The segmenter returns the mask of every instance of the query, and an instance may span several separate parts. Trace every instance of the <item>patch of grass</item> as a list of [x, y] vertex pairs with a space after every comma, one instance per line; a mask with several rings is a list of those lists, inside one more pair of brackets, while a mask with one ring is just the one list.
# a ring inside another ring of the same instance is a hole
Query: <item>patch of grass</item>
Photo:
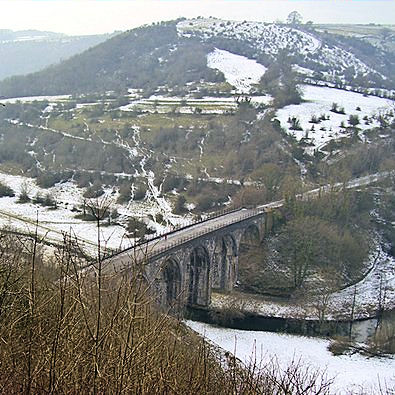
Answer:
[[11, 175], [24, 175], [23, 171], [21, 166], [14, 162], [5, 161], [7, 162], [0, 163], [0, 172]]

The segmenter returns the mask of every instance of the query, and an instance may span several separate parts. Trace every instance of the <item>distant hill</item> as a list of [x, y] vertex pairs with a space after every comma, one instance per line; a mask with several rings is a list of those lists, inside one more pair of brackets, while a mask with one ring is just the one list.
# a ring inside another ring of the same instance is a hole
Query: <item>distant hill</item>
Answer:
[[69, 36], [57, 33], [32, 30], [21, 31], [3, 30], [0, 31], [0, 58], [3, 60], [0, 64], [0, 80], [15, 75], [21, 75], [38, 71], [52, 64], [57, 63], [100, 43], [112, 36], [108, 34], [99, 35], [79, 36]]
[[[395, 36], [387, 30], [375, 30], [375, 41], [368, 40], [362, 34], [363, 26], [358, 25], [358, 34], [339, 34], [346, 28], [328, 29], [307, 24], [303, 25], [272, 24], [260, 22], [225, 21], [213, 18], [199, 18], [190, 20], [184, 19], [141, 27], [118, 35], [59, 64], [26, 76], [9, 78], [0, 83], [0, 94], [8, 97], [17, 96], [66, 94], [111, 91], [125, 92], [127, 88], [143, 88], [148, 95], [161, 86], [165, 86], [173, 92], [189, 83], [224, 81], [223, 73], [207, 67], [207, 54], [217, 48], [254, 59], [266, 67], [271, 67], [270, 72], [277, 73], [274, 69], [285, 62], [290, 64], [301, 80], [310, 83], [332, 84], [338, 87], [349, 85], [359, 88], [393, 88], [395, 75], [395, 54], [390, 48]], [[382, 33], [386, 36], [387, 45], [378, 45]], [[373, 29], [366, 26], [366, 36]]]
[[1, 95], [10, 96], [41, 95], [71, 93], [83, 93], [96, 91], [111, 90], [119, 91], [129, 87], [148, 88], [164, 84], [175, 85], [184, 84], [188, 82], [203, 79], [210, 81], [223, 80], [223, 75], [207, 67], [206, 60], [206, 54], [212, 50], [212, 46], [193, 39], [181, 38], [177, 33], [177, 21], [147, 26], [122, 33], [58, 65], [48, 67], [43, 71], [20, 77], [14, 77], [7, 79], [0, 84]]

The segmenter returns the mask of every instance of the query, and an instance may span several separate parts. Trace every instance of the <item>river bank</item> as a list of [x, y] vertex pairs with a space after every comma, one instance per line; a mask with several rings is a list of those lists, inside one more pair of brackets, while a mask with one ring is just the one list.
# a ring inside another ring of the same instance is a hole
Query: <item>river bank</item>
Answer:
[[312, 336], [337, 337], [335, 336], [350, 337], [353, 341], [360, 342], [366, 342], [374, 333], [378, 322], [378, 318], [367, 318], [352, 320], [325, 320], [284, 317], [263, 316], [252, 312], [222, 309], [188, 308], [186, 315], [189, 319], [226, 328], [253, 331], [264, 331]]
[[372, 263], [371, 267], [365, 276], [358, 282], [341, 290], [320, 289], [309, 294], [305, 293], [300, 297], [291, 299], [266, 296], [241, 292], [236, 289], [230, 293], [213, 293], [210, 308], [216, 310], [238, 311], [244, 314], [265, 317], [315, 321], [338, 321], [363, 320], [376, 317], [381, 310], [395, 310], [395, 258], [385, 251], [382, 245], [377, 244], [376, 249], [371, 254], [370, 259]]

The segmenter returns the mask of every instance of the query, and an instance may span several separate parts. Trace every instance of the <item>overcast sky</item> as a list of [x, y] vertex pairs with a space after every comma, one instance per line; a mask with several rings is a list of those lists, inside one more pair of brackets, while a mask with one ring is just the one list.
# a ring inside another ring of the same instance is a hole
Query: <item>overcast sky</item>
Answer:
[[148, 23], [181, 17], [212, 16], [228, 19], [268, 21], [285, 20], [290, 11], [297, 10], [302, 14], [304, 22], [311, 20], [317, 23], [362, 23], [395, 24], [395, 0], [0, 0], [0, 29], [10, 29], [15, 30], [34, 29], [60, 32], [70, 34], [90, 34], [110, 32], [118, 30], [125, 30]]

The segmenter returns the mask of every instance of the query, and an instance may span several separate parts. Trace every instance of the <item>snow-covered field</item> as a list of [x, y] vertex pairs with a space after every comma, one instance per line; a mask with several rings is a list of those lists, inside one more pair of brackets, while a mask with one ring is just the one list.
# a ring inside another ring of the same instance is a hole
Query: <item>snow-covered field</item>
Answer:
[[130, 103], [121, 107], [120, 110], [125, 111], [141, 111], [153, 113], [168, 113], [175, 111], [184, 114], [192, 114], [198, 109], [204, 114], [222, 114], [228, 111], [235, 111], [237, 108], [237, 103], [233, 97], [226, 98], [206, 97], [198, 99], [188, 97], [184, 98], [174, 96], [170, 97], [158, 96], [154, 95], [146, 99], [140, 99], [134, 100]]
[[[13, 189], [16, 194], [16, 197], [4, 197], [0, 198], [0, 226], [10, 226], [24, 232], [33, 233], [35, 229], [35, 223], [38, 218], [39, 224], [38, 232], [42, 235], [46, 235], [47, 239], [57, 242], [62, 241], [64, 233], [75, 235], [82, 244], [82, 247], [92, 253], [96, 252], [97, 235], [97, 228], [95, 223], [83, 221], [74, 217], [78, 212], [72, 210], [80, 207], [83, 201], [82, 190], [76, 187], [74, 183], [70, 182], [62, 183], [48, 189], [44, 189], [37, 186], [35, 180], [25, 177], [8, 175], [0, 173], [0, 181]], [[124, 239], [125, 229], [119, 226], [106, 226], [101, 228], [101, 241], [108, 241], [108, 248], [117, 248], [121, 246], [127, 246], [131, 243], [128, 239]], [[58, 201], [58, 209], [45, 208], [40, 205], [32, 203], [17, 203], [18, 196], [22, 189], [28, 192], [29, 197], [33, 198], [39, 193], [43, 198], [48, 192]], [[107, 190], [107, 194], [111, 197], [111, 193]]]
[[234, 54], [224, 50], [216, 49], [207, 55], [207, 66], [211, 68], [220, 70], [224, 75], [227, 82], [231, 85], [235, 87], [237, 92], [244, 93], [249, 93], [253, 85], [258, 83], [260, 79], [267, 69], [262, 65], [251, 59], [246, 58], [246, 57]]
[[58, 95], [56, 96], [36, 96], [22, 97], [3, 99], [0, 100], [0, 103], [6, 104], [8, 103], [12, 104], [18, 102], [18, 101], [24, 103], [38, 101], [47, 101], [51, 102], [56, 101], [61, 101], [70, 99], [71, 95]]
[[[395, 309], [395, 258], [387, 254], [380, 248], [375, 258], [377, 261], [374, 267], [364, 279], [359, 282], [354, 286], [348, 287], [331, 295], [330, 307], [332, 311], [341, 311], [345, 302], [352, 303], [353, 297], [355, 292], [356, 309], [355, 314], [358, 318], [367, 317], [369, 312], [377, 309], [380, 297], [382, 299], [383, 307], [387, 309]], [[382, 288], [380, 296], [380, 287]]]
[[335, 379], [331, 390], [331, 394], [378, 394], [380, 386], [383, 390], [387, 388], [391, 391], [395, 386], [395, 359], [385, 358], [367, 358], [358, 354], [352, 355], [333, 356], [327, 349], [329, 340], [308, 337], [257, 331], [247, 331], [216, 327], [208, 324], [186, 320], [187, 325], [213, 343], [232, 353], [247, 365], [254, 357], [258, 362], [269, 363], [274, 356], [283, 370], [293, 361], [301, 360], [302, 364], [326, 373], [327, 379]]
[[[122, 111], [141, 111], [151, 113], [167, 114], [174, 112], [185, 114], [191, 114], [195, 113], [206, 114], [222, 114], [231, 113], [237, 110], [238, 105], [236, 100], [238, 95], [237, 92], [234, 96], [226, 97], [204, 97], [201, 99], [197, 99], [190, 97], [167, 97], [158, 95], [154, 95], [145, 99], [136, 99], [125, 105], [118, 108]], [[239, 75], [235, 74], [233, 82], [239, 93], [243, 92], [247, 93], [255, 82], [247, 76], [243, 74]], [[265, 96], [249, 96], [252, 105], [258, 107], [261, 105], [269, 105], [273, 99], [269, 94]], [[231, 79], [227, 81], [231, 84]]]
[[[0, 226], [10, 226], [26, 233], [33, 233], [38, 215], [39, 225], [38, 231], [40, 235], [45, 235], [47, 239], [57, 242], [62, 241], [64, 233], [70, 233], [76, 236], [84, 249], [92, 254], [96, 253], [97, 237], [98, 237], [96, 223], [74, 218], [79, 212], [74, 209], [80, 209], [84, 200], [83, 195], [85, 189], [78, 188], [73, 182], [60, 183], [49, 189], [40, 188], [33, 179], [26, 177], [9, 175], [0, 173], [0, 181], [13, 189], [16, 195], [15, 197], [0, 197]], [[175, 225], [185, 225], [190, 222], [191, 218], [172, 215], [170, 206], [164, 199], [158, 196], [159, 192], [154, 185], [153, 190], [143, 202], [132, 202], [127, 206], [115, 203], [119, 193], [110, 188], [105, 190], [105, 195], [98, 200], [105, 198], [110, 205], [111, 210], [116, 209], [124, 223], [131, 216], [146, 220], [151, 227], [155, 229], [158, 234], [171, 230]], [[132, 245], [134, 240], [125, 237], [125, 228], [119, 225], [101, 226], [100, 237], [103, 245], [111, 249], [126, 248]], [[54, 210], [34, 203], [17, 204], [18, 196], [23, 188], [28, 192], [29, 197], [33, 198], [39, 193], [43, 198], [48, 192], [58, 201], [58, 209]], [[147, 221], [147, 217], [155, 218], [160, 212], [165, 218], [168, 225], [162, 225], [152, 220]], [[148, 177], [152, 180], [151, 173]]]
[[[308, 150], [320, 149], [331, 140], [349, 136], [350, 132], [340, 126], [342, 121], [345, 127], [349, 126], [348, 122], [350, 115], [357, 115], [360, 123], [356, 126], [362, 131], [380, 126], [376, 116], [381, 113], [385, 113], [394, 109], [394, 102], [390, 100], [373, 96], [366, 97], [361, 94], [332, 88], [303, 85], [301, 88], [305, 102], [298, 105], [289, 105], [277, 111], [276, 117], [280, 122], [282, 127], [299, 141], [304, 139], [312, 145]], [[295, 117], [300, 121], [300, 125], [303, 130], [290, 130], [291, 126], [287, 119]], [[333, 103], [337, 103], [338, 108], [344, 108], [345, 114], [339, 114], [330, 111]], [[310, 122], [312, 116], [320, 117], [325, 114], [328, 119], [316, 124]], [[364, 116], [368, 118], [368, 125], [364, 119]], [[361, 110], [356, 110], [358, 106]]]

